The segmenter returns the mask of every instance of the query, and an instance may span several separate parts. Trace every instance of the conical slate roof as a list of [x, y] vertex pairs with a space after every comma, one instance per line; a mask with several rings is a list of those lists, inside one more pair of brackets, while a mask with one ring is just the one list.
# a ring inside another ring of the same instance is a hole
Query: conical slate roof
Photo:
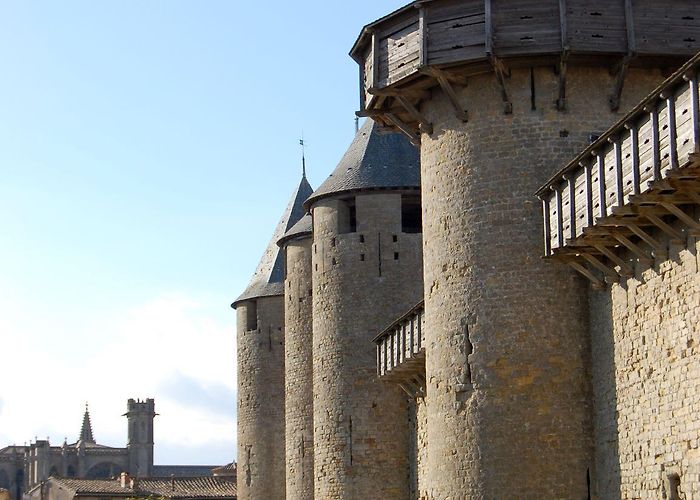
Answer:
[[86, 402], [84, 415], [80, 433], [79, 442], [81, 441], [87, 444], [94, 444], [95, 440], [93, 436], [93, 432], [91, 427], [91, 423], [88, 406]]
[[420, 188], [420, 167], [419, 152], [403, 134], [391, 132], [379, 132], [379, 126], [369, 118], [357, 133], [350, 146], [335, 169], [330, 175], [304, 204], [307, 209], [319, 199], [345, 192], [381, 188]]
[[276, 244], [281, 247], [289, 240], [305, 236], [309, 236], [312, 234], [313, 226], [312, 218], [310, 214], [306, 214], [284, 234]]
[[251, 280], [244, 292], [233, 302], [232, 307], [236, 307], [238, 303], [246, 300], [269, 296], [284, 295], [284, 268], [283, 255], [277, 245], [277, 241], [298, 221], [304, 216], [303, 202], [312, 194], [313, 190], [304, 175], [292, 196], [279, 222]]

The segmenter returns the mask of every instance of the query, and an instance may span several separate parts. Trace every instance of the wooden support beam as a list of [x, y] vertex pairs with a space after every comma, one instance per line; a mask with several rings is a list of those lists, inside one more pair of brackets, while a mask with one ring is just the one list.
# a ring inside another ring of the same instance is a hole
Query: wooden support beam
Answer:
[[661, 203], [662, 206], [689, 227], [694, 236], [700, 235], [700, 223], [691, 217], [681, 209], [677, 206], [671, 203]]
[[589, 270], [584, 266], [577, 262], [573, 260], [567, 260], [566, 263], [578, 272], [590, 280], [593, 287], [597, 289], [601, 289], [605, 288], [604, 282], [600, 280]]
[[653, 262], [653, 256], [633, 242], [625, 235], [618, 231], [611, 231], [612, 236], [619, 242], [634, 254], [640, 262], [647, 263]]
[[678, 231], [674, 228], [655, 215], [647, 212], [639, 210], [647, 219], [664, 232], [675, 242], [678, 243], [682, 242], [685, 239], [681, 232]]
[[634, 270], [621, 258], [617, 254], [606, 247], [602, 245], [598, 244], [594, 246], [598, 251], [620, 267], [619, 274], [623, 277], [630, 277], [634, 275]]
[[385, 112], [384, 115], [388, 121], [406, 135], [411, 142], [415, 145], [419, 147], [421, 142], [420, 136], [416, 132], [412, 130], [410, 126], [401, 120], [394, 114], [390, 112]]
[[650, 235], [640, 227], [635, 224], [628, 224], [627, 227], [637, 236], [651, 246], [655, 253], [658, 258], [660, 255], [665, 255], [667, 251], [666, 246], [662, 243]]
[[619, 63], [615, 72], [615, 80], [613, 86], [612, 92], [609, 98], [609, 103], [611, 111], [618, 111], [620, 106], [621, 96], [624, 84], [624, 81], [630, 64], [635, 57], [634, 54], [627, 53]]
[[605, 275], [611, 279], [616, 281], [619, 280], [620, 276], [615, 270], [609, 267], [604, 264], [594, 256], [588, 253], [581, 253], [581, 256], [593, 266], [599, 270]]
[[430, 68], [425, 68], [431, 76], [435, 78], [451, 104], [457, 118], [464, 122], [468, 122], [468, 115], [466, 110], [459, 104], [459, 98], [445, 72], [435, 67], [428, 67]]
[[556, 103], [556, 109], [560, 111], [566, 111], [566, 80], [567, 66], [568, 52], [564, 51], [561, 55], [559, 63], [558, 76], [558, 97]]
[[397, 96], [396, 99], [403, 107], [412, 118], [420, 124], [420, 131], [429, 135], [433, 133], [433, 127], [432, 123], [428, 121], [410, 101], [410, 100], [403, 96]]
[[505, 78], [510, 76], [510, 70], [508, 70], [500, 59], [492, 54], [487, 54], [490, 63], [496, 76], [497, 82], [500, 88], [502, 100], [504, 105], [504, 114], [512, 114], [513, 110], [513, 106], [508, 94], [505, 82]]

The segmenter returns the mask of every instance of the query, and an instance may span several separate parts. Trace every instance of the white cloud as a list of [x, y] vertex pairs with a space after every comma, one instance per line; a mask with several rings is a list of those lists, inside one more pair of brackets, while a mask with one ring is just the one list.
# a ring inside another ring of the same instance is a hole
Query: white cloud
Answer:
[[[65, 325], [51, 325], [50, 318], [33, 317], [26, 308], [0, 293], [0, 366], [4, 374], [0, 379], [0, 433], [1, 445], [50, 436], [52, 443], [59, 444], [65, 436], [71, 441], [77, 437], [84, 402], [89, 400], [94, 433], [98, 441], [113, 446], [124, 446], [126, 441], [126, 422], [123, 416], [128, 398], [155, 398], [157, 416], [155, 425], [156, 459], [158, 463], [190, 463], [189, 457], [208, 463], [221, 463], [231, 460], [235, 453], [235, 348], [234, 313], [209, 301], [175, 293], [161, 296], [123, 313], [116, 311], [106, 319], [93, 318], [90, 322], [93, 332], [78, 332], [72, 337]], [[46, 334], [67, 335], [62, 341], [71, 348], [54, 355], [46, 349]], [[207, 447], [214, 455], [207, 459]]]

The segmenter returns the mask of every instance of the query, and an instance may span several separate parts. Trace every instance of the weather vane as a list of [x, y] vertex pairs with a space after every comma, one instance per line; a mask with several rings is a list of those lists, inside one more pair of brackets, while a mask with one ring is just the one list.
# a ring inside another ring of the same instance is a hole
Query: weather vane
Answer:
[[302, 174], [304, 178], [306, 176], [305, 159], [305, 144], [303, 136], [303, 130], [302, 132], [301, 138], [299, 141], [300, 147], [301, 145], [302, 155]]

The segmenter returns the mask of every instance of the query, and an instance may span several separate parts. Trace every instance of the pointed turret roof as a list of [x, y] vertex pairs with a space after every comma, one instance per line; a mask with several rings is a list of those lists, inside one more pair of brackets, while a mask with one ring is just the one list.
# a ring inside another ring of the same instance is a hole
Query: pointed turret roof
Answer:
[[94, 444], [95, 442], [91, 425], [91, 423], [88, 406], [86, 402], [84, 415], [80, 433], [79, 442]]
[[333, 172], [329, 176], [304, 204], [307, 209], [319, 199], [347, 192], [371, 189], [392, 188], [420, 188], [420, 163], [419, 152], [402, 133], [380, 131], [379, 125], [368, 118], [356, 135], [348, 149]]
[[284, 268], [283, 255], [277, 245], [278, 240], [295, 224], [304, 216], [303, 202], [312, 194], [313, 190], [303, 174], [302, 179], [293, 194], [279, 222], [267, 247], [249, 284], [245, 290], [232, 304], [234, 308], [242, 301], [261, 297], [283, 295], [284, 291]]
[[302, 238], [311, 236], [313, 228], [313, 224], [311, 215], [307, 213], [282, 236], [277, 243], [278, 246], [282, 247], [289, 241], [293, 239]]

